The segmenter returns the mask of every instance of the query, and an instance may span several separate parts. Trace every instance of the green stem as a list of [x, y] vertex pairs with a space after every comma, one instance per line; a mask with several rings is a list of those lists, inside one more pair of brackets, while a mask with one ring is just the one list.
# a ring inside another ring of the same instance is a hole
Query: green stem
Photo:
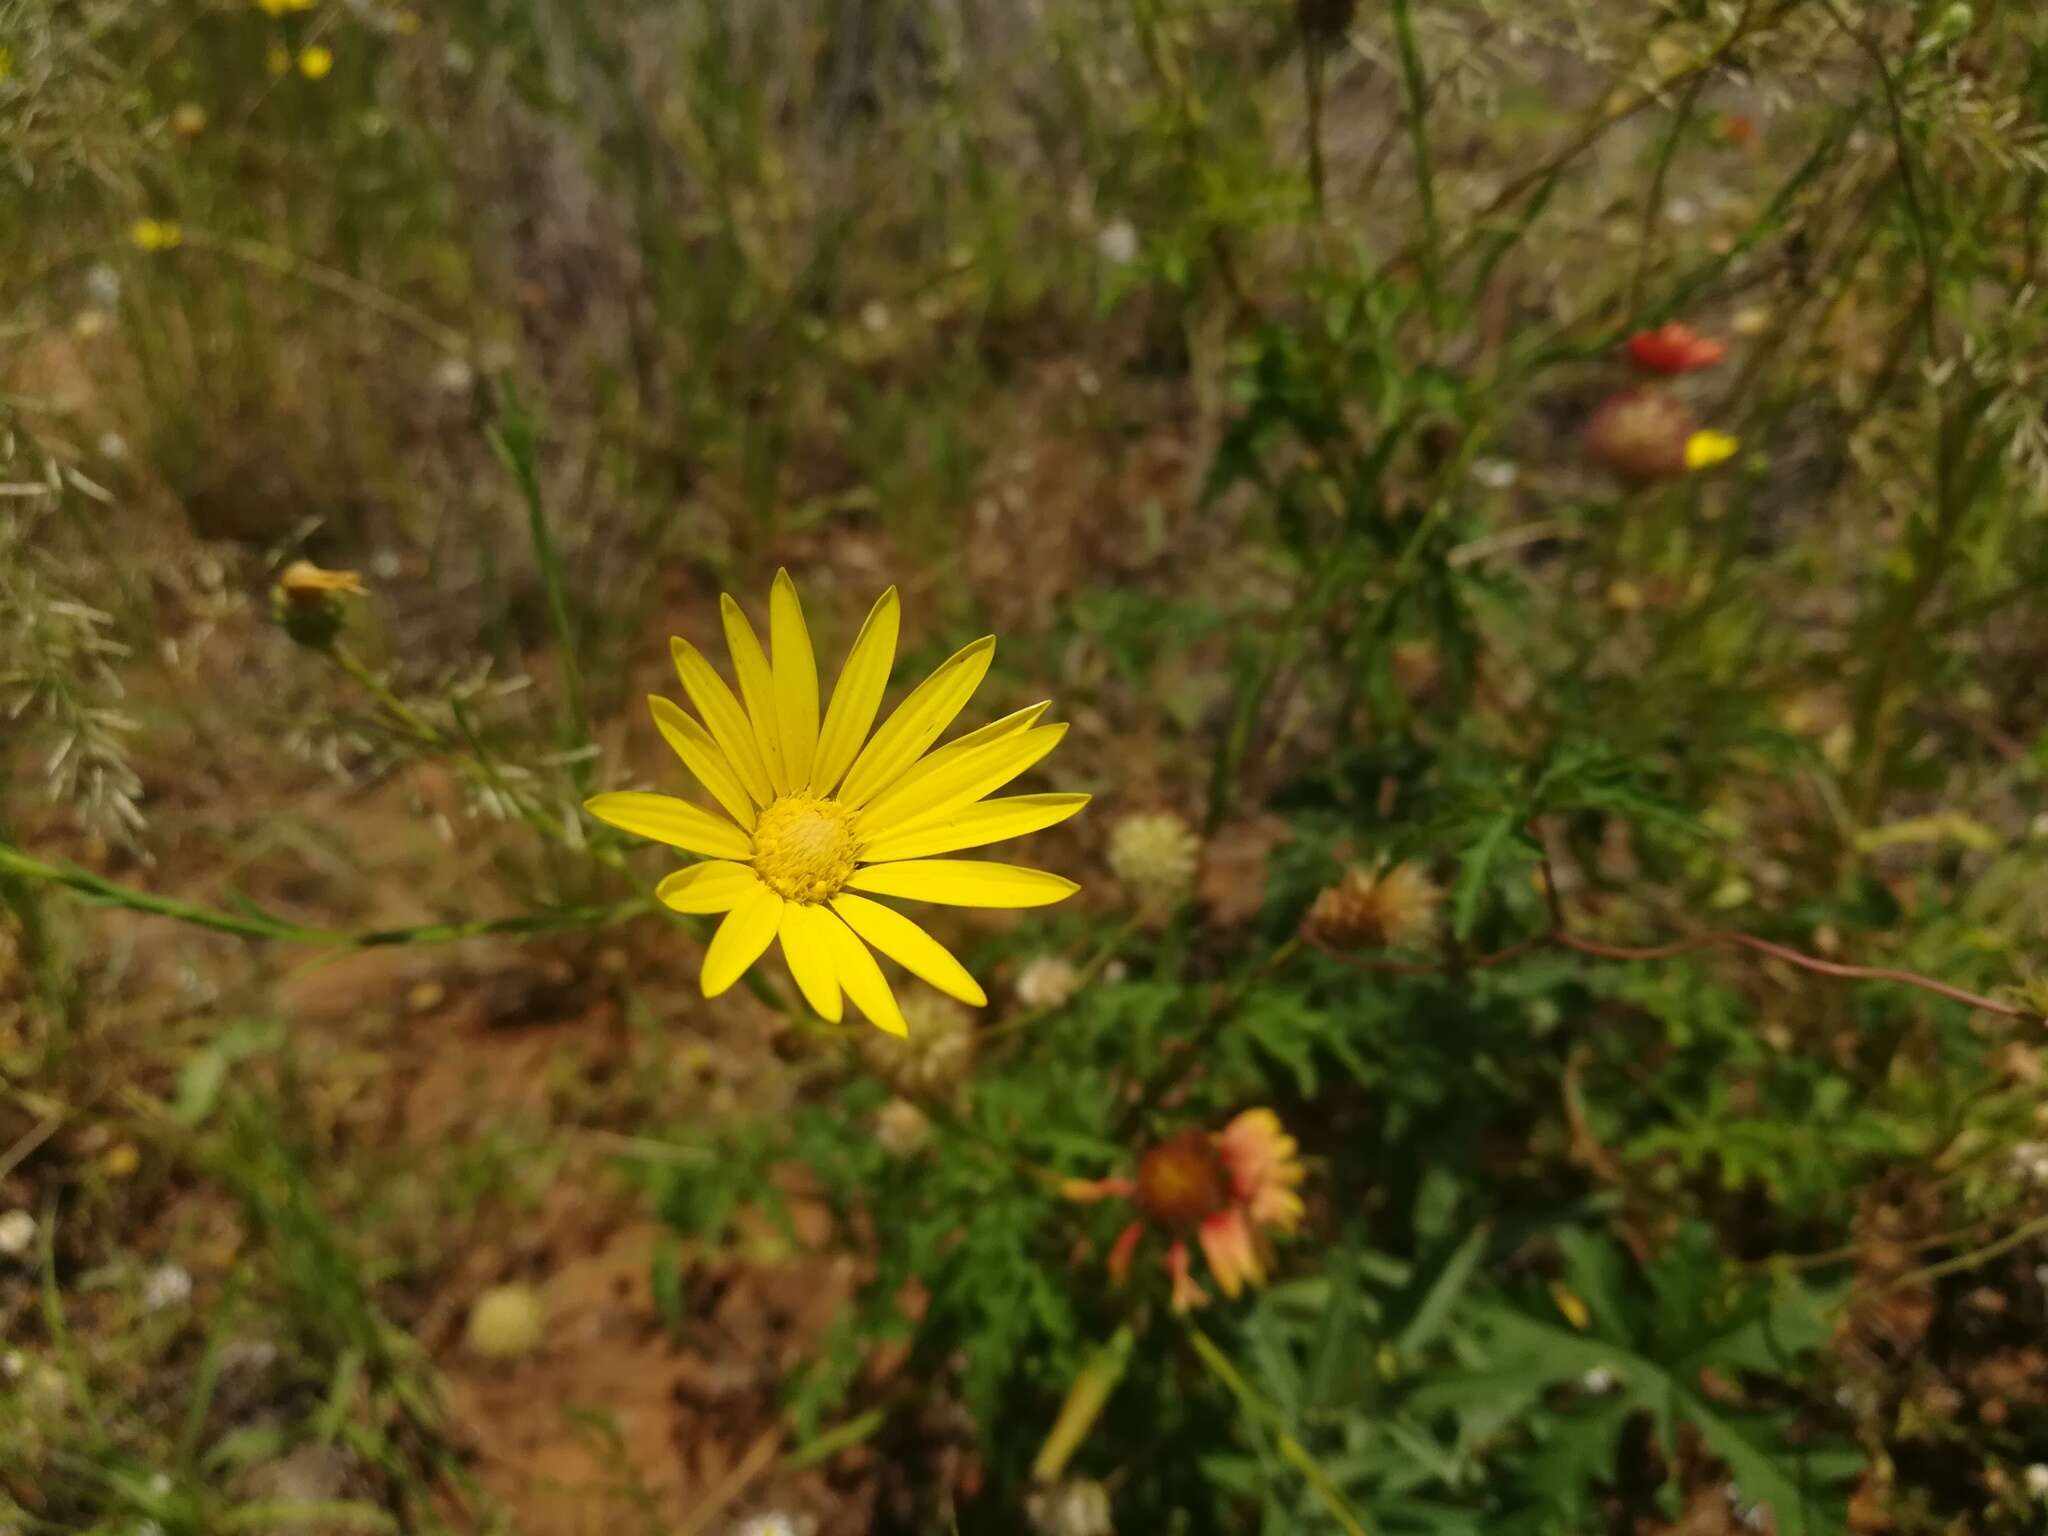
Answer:
[[1430, 93], [1413, 27], [1409, 0], [1393, 0], [1392, 19], [1408, 99], [1406, 115], [1422, 218], [1422, 235], [1419, 259], [1425, 312], [1433, 329], [1439, 322], [1439, 285], [1442, 266], [1442, 239], [1434, 192], [1432, 156], [1425, 122]]
[[1329, 1515], [1350, 1536], [1368, 1536], [1367, 1528], [1353, 1511], [1329, 1473], [1292, 1434], [1283, 1415], [1257, 1393], [1222, 1352], [1190, 1321], [1185, 1330], [1192, 1346], [1212, 1375], [1234, 1395], [1246, 1415], [1270, 1429], [1280, 1456], [1298, 1471]]
[[63, 887], [91, 903], [161, 916], [245, 938], [268, 939], [334, 949], [352, 949], [442, 943], [489, 935], [531, 936], [580, 929], [604, 928], [659, 909], [652, 897], [639, 897], [611, 905], [578, 907], [505, 918], [438, 923], [405, 928], [351, 931], [304, 925], [251, 908], [233, 912], [160, 896], [121, 884], [76, 867], [51, 864], [32, 857], [9, 844], [0, 841], [0, 873]]
[[[562, 732], [565, 746], [571, 752], [581, 751], [592, 739], [560, 558], [547, 519], [537, 473], [537, 443], [533, 424], [509, 393], [499, 422], [486, 429], [487, 442], [518, 485], [528, 515], [529, 535], [543, 580], [550, 616], [560, 654], [563, 683], [568, 709]], [[572, 764], [572, 773], [580, 792], [588, 793], [589, 764], [580, 758]]]

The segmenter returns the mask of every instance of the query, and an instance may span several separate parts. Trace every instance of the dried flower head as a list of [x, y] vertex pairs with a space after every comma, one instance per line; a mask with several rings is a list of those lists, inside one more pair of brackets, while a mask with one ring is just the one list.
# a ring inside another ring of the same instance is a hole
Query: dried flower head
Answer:
[[479, 1355], [495, 1359], [513, 1358], [531, 1352], [542, 1340], [545, 1324], [545, 1304], [532, 1287], [515, 1283], [496, 1286], [484, 1292], [471, 1309], [465, 1335], [468, 1346]]
[[1725, 343], [1699, 334], [1683, 323], [1672, 322], [1653, 330], [1639, 332], [1628, 339], [1627, 350], [1631, 361], [1643, 371], [1664, 376], [1678, 375], [1715, 366], [1725, 359], [1727, 351]]
[[15, 1209], [0, 1215], [0, 1256], [19, 1257], [28, 1253], [35, 1240], [37, 1227], [35, 1219], [27, 1210]]
[[1193, 1278], [1187, 1236], [1196, 1237], [1211, 1275], [1229, 1298], [1266, 1281], [1269, 1235], [1296, 1231], [1305, 1212], [1297, 1190], [1304, 1176], [1297, 1145], [1270, 1109], [1258, 1108], [1239, 1113], [1221, 1132], [1210, 1134], [1191, 1128], [1150, 1149], [1140, 1161], [1136, 1177], [1066, 1181], [1063, 1194], [1083, 1203], [1115, 1198], [1130, 1200], [1142, 1213], [1118, 1237], [1107, 1260], [1113, 1280], [1122, 1281], [1148, 1228], [1169, 1236], [1164, 1261], [1171, 1283], [1171, 1305], [1178, 1312], [1207, 1303], [1207, 1295]]
[[1320, 892], [1311, 907], [1307, 922], [1310, 935], [1319, 942], [1336, 949], [1415, 946], [1426, 941], [1434, 932], [1444, 893], [1419, 862], [1406, 861], [1375, 873], [1357, 865], [1347, 869], [1339, 883]]
[[919, 992], [908, 995], [901, 1006], [907, 1033], [903, 1036], [878, 1033], [863, 1036], [863, 1049], [878, 1075], [904, 1093], [935, 1094], [950, 1090], [965, 1080], [972, 1068], [975, 1049], [974, 1016], [958, 1002], [936, 993]]
[[931, 1138], [931, 1124], [925, 1113], [909, 1100], [899, 1097], [889, 1101], [877, 1115], [875, 1127], [876, 1142], [891, 1156], [904, 1159], [916, 1156], [928, 1146]]
[[1040, 1536], [1113, 1536], [1114, 1528], [1110, 1497], [1104, 1485], [1092, 1479], [1070, 1478], [1031, 1489], [1026, 1498], [1026, 1515], [1034, 1531]]
[[1640, 388], [1613, 393], [1596, 408], [1586, 428], [1585, 443], [1588, 454], [1597, 462], [1628, 481], [1645, 482], [1682, 475], [1686, 468], [1686, 444], [1698, 427], [1690, 408], [1678, 397], [1662, 389]]
[[167, 1263], [154, 1268], [144, 1279], [141, 1291], [141, 1303], [145, 1310], [156, 1311], [183, 1304], [190, 1299], [193, 1289], [193, 1281], [190, 1272], [175, 1263]]
[[1062, 1006], [1074, 996], [1081, 984], [1080, 972], [1072, 963], [1061, 957], [1048, 955], [1034, 958], [1019, 973], [1015, 986], [1017, 999], [1030, 1009], [1050, 1009]]
[[1192, 886], [1199, 866], [1201, 847], [1199, 838], [1184, 819], [1171, 811], [1126, 815], [1113, 827], [1109, 843], [1108, 860], [1112, 872], [1141, 905], [1163, 905], [1182, 899]]

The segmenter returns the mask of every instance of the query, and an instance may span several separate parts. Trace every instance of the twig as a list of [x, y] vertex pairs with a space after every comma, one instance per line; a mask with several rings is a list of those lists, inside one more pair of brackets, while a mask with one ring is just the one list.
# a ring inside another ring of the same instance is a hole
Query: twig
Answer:
[[[1840, 979], [1882, 981], [1912, 987], [2006, 1018], [2031, 1019], [2038, 1015], [2026, 1009], [1906, 969], [1857, 965], [1825, 960], [1741, 931], [1723, 929], [1651, 946], [1622, 946], [1582, 938], [1570, 932], [1547, 849], [1538, 836], [1542, 884], [1551, 925], [1548, 931], [1497, 951], [1458, 960], [1458, 970], [1483, 969], [1501, 964], [1539, 948], [1555, 947], [1596, 958], [1626, 961], [1667, 959], [1712, 946], [1738, 947], [1757, 952], [1807, 971]], [[1328, 957], [1361, 971], [1394, 974], [1448, 974], [1452, 968], [1442, 963], [1379, 960], [1345, 954], [1304, 933], [1306, 942]]]

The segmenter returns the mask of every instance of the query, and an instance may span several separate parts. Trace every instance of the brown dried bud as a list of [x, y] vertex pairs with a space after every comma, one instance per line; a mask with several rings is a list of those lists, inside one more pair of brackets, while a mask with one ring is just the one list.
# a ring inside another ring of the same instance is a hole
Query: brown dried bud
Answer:
[[1587, 452], [1596, 461], [1623, 479], [1640, 482], [1679, 477], [1688, 470], [1687, 448], [1697, 426], [1690, 408], [1679, 398], [1661, 389], [1639, 388], [1612, 394], [1597, 407], [1588, 423], [1584, 439]]
[[1310, 910], [1307, 924], [1311, 938], [1337, 949], [1415, 946], [1430, 938], [1444, 894], [1419, 863], [1407, 861], [1376, 873], [1353, 865], [1339, 883], [1320, 892]]

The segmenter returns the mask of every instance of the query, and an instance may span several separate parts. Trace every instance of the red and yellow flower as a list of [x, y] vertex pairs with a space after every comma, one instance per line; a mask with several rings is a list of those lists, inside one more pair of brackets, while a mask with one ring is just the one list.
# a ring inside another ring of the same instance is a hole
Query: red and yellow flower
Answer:
[[1270, 1260], [1270, 1234], [1288, 1234], [1298, 1229], [1305, 1211], [1298, 1191], [1304, 1172], [1296, 1143], [1271, 1109], [1255, 1108], [1237, 1115], [1217, 1134], [1191, 1128], [1153, 1147], [1139, 1162], [1135, 1177], [1067, 1181], [1062, 1192], [1083, 1203], [1125, 1198], [1142, 1213], [1122, 1230], [1109, 1252], [1108, 1267], [1113, 1280], [1122, 1282], [1148, 1229], [1157, 1229], [1169, 1237], [1164, 1260], [1171, 1282], [1171, 1305], [1177, 1313], [1206, 1304], [1208, 1295], [1194, 1279], [1187, 1238], [1196, 1237], [1211, 1275], [1227, 1297], [1236, 1298], [1246, 1286], [1264, 1285]]

